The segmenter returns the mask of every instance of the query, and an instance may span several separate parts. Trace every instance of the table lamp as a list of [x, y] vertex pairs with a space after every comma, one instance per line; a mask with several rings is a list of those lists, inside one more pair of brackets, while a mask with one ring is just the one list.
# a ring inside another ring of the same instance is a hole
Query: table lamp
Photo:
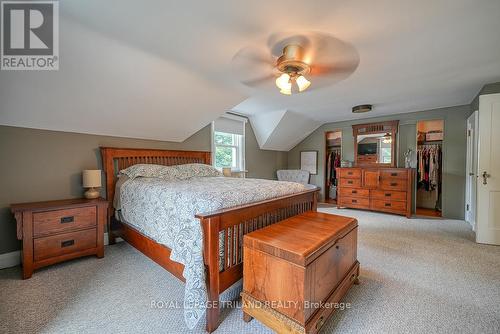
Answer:
[[83, 170], [82, 177], [83, 175], [83, 187], [88, 189], [84, 194], [85, 198], [90, 199], [95, 199], [99, 197], [100, 193], [98, 189], [95, 188], [101, 188], [101, 170]]

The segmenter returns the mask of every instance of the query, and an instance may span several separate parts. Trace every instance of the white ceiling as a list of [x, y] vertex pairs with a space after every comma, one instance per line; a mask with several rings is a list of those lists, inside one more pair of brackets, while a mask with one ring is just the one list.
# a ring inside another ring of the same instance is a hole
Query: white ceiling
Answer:
[[[500, 0], [473, 0], [325, 1], [237, 1], [233, 0], [187, 1], [74, 0], [60, 2], [60, 70], [56, 72], [0, 72], [0, 124], [57, 130], [163, 140], [182, 141], [229, 109], [249, 115], [261, 146], [268, 149], [287, 150], [322, 123], [327, 122], [429, 109], [445, 106], [468, 104], [484, 84], [500, 80]], [[356, 71], [345, 80], [325, 88], [314, 89], [314, 80], [309, 91], [291, 96], [283, 96], [276, 91], [251, 89], [237, 83], [231, 69], [231, 59], [241, 48], [261, 43], [274, 33], [285, 31], [320, 31], [352, 44], [359, 53], [360, 63]], [[369, 115], [355, 115], [350, 112], [352, 105], [374, 103], [374, 109]], [[262, 119], [271, 119], [275, 123], [265, 124]]]

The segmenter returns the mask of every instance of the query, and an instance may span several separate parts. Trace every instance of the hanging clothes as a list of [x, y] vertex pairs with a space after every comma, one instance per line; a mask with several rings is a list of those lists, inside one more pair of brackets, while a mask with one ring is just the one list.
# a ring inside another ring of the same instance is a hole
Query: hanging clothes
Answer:
[[417, 157], [418, 161], [417, 168], [417, 186], [420, 191], [434, 192], [436, 200], [434, 205], [436, 210], [441, 210], [441, 199], [442, 167], [442, 149], [441, 144], [426, 144], [424, 145], [419, 145], [417, 151]]
[[418, 176], [418, 184], [420, 188], [425, 188], [426, 191], [432, 191], [436, 189], [440, 186], [441, 180], [441, 161], [442, 157], [441, 146], [440, 144], [429, 144], [425, 145], [419, 145], [417, 151], [418, 166], [417, 170]]
[[341, 157], [340, 148], [336, 148], [330, 150], [327, 157], [327, 173], [326, 177], [328, 181], [328, 185], [331, 186], [336, 186], [337, 184], [336, 168], [340, 167]]

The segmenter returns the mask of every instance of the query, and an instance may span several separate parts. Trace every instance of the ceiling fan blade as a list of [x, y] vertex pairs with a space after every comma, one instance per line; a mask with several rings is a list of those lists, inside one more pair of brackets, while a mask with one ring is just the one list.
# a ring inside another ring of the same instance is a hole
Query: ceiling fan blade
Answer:
[[338, 64], [324, 65], [318, 64], [314, 64], [311, 66], [310, 75], [313, 76], [339, 75], [350, 74], [356, 70], [358, 63], [353, 61], [353, 62], [342, 63]]
[[241, 82], [246, 85], [248, 86], [252, 86], [253, 87], [262, 85], [268, 82], [269, 81], [271, 81], [276, 78], [275, 77], [273, 74], [269, 74], [269, 75], [259, 78], [242, 81]]
[[271, 55], [267, 52], [263, 50], [255, 48], [247, 47], [238, 51], [234, 57], [233, 56], [233, 61], [242, 62], [248, 62], [256, 64], [259, 63], [268, 64], [273, 66], [275, 65], [275, 61]]
[[233, 58], [231, 63], [233, 72], [242, 84], [252, 87], [261, 86], [267, 81], [275, 75], [275, 69], [276, 61], [265, 47], [261, 48], [247, 47], [238, 51], [238, 52]]

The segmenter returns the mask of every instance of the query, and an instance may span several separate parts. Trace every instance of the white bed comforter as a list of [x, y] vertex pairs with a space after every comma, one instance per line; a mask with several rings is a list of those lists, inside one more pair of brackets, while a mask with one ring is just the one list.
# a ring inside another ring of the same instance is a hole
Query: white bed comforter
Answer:
[[184, 302], [184, 313], [187, 326], [192, 329], [204, 314], [207, 297], [205, 281], [205, 273], [202, 254], [202, 232], [200, 221], [194, 217], [196, 213], [205, 213], [221, 209], [268, 199], [303, 191], [309, 187], [297, 183], [255, 179], [248, 179], [217, 177], [194, 177], [187, 180], [167, 180], [159, 178], [139, 178], [125, 181], [121, 187], [120, 194], [122, 216], [126, 222], [161, 244], [165, 245], [171, 249], [171, 260], [181, 263], [185, 266], [183, 274], [186, 280]]

